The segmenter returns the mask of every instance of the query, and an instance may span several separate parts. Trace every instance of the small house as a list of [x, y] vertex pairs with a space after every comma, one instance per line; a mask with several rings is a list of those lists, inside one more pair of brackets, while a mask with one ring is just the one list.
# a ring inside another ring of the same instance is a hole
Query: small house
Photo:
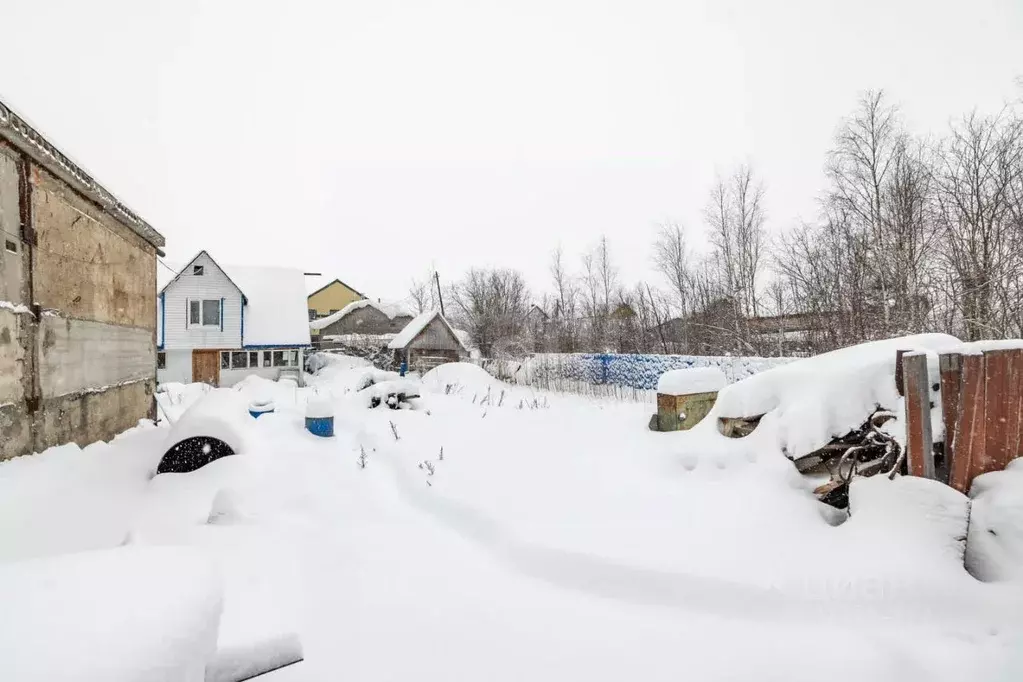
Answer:
[[340, 310], [328, 316], [311, 321], [309, 326], [312, 331], [318, 333], [320, 338], [352, 334], [378, 335], [399, 333], [414, 317], [401, 305], [377, 302], [367, 299], [362, 299], [350, 303]]
[[424, 371], [448, 362], [456, 362], [468, 356], [469, 352], [457, 333], [438, 310], [432, 310], [423, 313], [411, 320], [389, 344], [389, 348], [394, 351], [396, 363], [407, 362], [409, 367]]
[[[334, 280], [310, 293], [307, 297], [308, 320], [312, 321], [336, 314], [353, 302], [366, 299], [364, 295], [339, 279]], [[313, 330], [313, 335], [318, 334], [319, 330]]]
[[204, 250], [181, 268], [162, 267], [158, 281], [158, 332], [157, 377], [159, 382], [202, 382], [217, 386], [231, 386], [250, 374], [276, 380], [284, 373], [293, 373], [301, 382], [305, 351], [310, 345], [304, 277], [301, 270], [276, 267], [221, 266]]

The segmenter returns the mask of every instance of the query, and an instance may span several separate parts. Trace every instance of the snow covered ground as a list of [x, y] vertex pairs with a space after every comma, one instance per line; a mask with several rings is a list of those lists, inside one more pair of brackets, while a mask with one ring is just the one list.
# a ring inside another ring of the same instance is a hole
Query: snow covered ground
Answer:
[[[245, 400], [273, 399], [278, 410], [251, 422], [246, 453], [219, 460], [194, 473], [153, 475], [170, 430], [143, 424], [109, 444], [67, 446], [0, 465], [0, 559], [14, 571], [22, 560], [129, 545], [183, 545], [208, 557], [224, 580], [218, 646], [221, 652], [299, 635], [306, 661], [260, 678], [273, 682], [321, 680], [648, 680], [909, 681], [1014, 680], [1023, 677], [1023, 578], [1003, 565], [1019, 555], [1005, 524], [1013, 520], [1011, 476], [991, 488], [988, 521], [1001, 532], [1000, 582], [981, 583], [965, 572], [955, 541], [966, 498], [933, 482], [911, 479], [862, 481], [851, 492], [852, 518], [835, 528], [779, 449], [775, 426], [761, 440], [727, 441], [706, 429], [686, 434], [648, 432], [649, 406], [543, 393], [499, 383], [474, 365], [444, 365], [427, 375], [415, 410], [368, 409], [358, 387], [393, 379], [359, 360], [336, 358], [303, 388], [252, 378], [235, 387]], [[335, 438], [319, 439], [303, 430], [304, 404], [329, 400], [336, 413]], [[204, 394], [202, 387], [173, 385], [161, 397], [161, 409], [173, 421]], [[16, 636], [25, 613], [0, 609], [0, 641]]]

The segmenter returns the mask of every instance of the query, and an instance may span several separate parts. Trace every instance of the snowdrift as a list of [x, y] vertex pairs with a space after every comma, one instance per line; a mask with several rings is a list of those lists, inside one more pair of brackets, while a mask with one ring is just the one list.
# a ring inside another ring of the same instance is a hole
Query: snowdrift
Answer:
[[203, 682], [207, 662], [215, 655], [222, 604], [221, 583], [213, 567], [198, 551], [184, 548], [152, 548], [124, 547], [0, 565], [0, 603], [4, 614], [0, 620], [0, 679], [22, 682], [78, 682], [85, 679], [107, 682]]
[[[902, 399], [898, 395], [894, 380], [897, 350], [920, 351], [927, 353], [932, 385], [939, 382], [937, 354], [962, 346], [956, 337], [942, 334], [923, 334], [867, 343], [796, 361], [767, 370], [724, 388], [711, 412], [691, 433], [718, 431], [720, 418], [751, 418], [763, 415], [757, 428], [746, 438], [759, 447], [783, 452], [792, 459], [810, 453], [862, 424], [878, 406], [895, 411], [898, 418], [885, 426], [902, 445], [906, 442]], [[939, 400], [932, 411], [933, 432], [936, 440], [944, 437]]]

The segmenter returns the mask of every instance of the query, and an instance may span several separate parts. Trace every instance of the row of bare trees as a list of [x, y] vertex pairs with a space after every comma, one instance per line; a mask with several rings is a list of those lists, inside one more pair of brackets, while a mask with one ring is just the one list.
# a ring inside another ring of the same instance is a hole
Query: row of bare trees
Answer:
[[[827, 183], [817, 219], [768, 233], [764, 184], [746, 163], [717, 178], [706, 201], [703, 231], [688, 231], [678, 224], [661, 225], [651, 248], [656, 281], [622, 284], [607, 237], [599, 237], [590, 249], [573, 259], [558, 248], [550, 256], [547, 294], [531, 295], [521, 274], [511, 270], [472, 270], [446, 290], [450, 316], [466, 329], [485, 355], [519, 355], [530, 352], [659, 352], [761, 355], [819, 352], [866, 340], [927, 331], [947, 332], [969, 339], [1023, 336], [1023, 114], [1012, 105], [994, 114], [969, 113], [952, 122], [946, 134], [934, 138], [913, 135], [881, 91], [863, 94], [854, 112], [839, 125], [825, 164]], [[440, 291], [424, 280], [409, 292], [419, 309], [437, 306]], [[690, 235], [701, 249], [690, 249]]]

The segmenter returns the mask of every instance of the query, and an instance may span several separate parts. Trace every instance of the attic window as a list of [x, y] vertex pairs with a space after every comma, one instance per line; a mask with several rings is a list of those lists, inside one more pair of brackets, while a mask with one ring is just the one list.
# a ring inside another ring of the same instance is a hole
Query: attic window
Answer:
[[193, 265], [193, 276], [204, 276], [204, 265]]
[[9, 240], [5, 240], [5, 246], [6, 250], [12, 253], [17, 253], [17, 244], [15, 241], [7, 239]]

